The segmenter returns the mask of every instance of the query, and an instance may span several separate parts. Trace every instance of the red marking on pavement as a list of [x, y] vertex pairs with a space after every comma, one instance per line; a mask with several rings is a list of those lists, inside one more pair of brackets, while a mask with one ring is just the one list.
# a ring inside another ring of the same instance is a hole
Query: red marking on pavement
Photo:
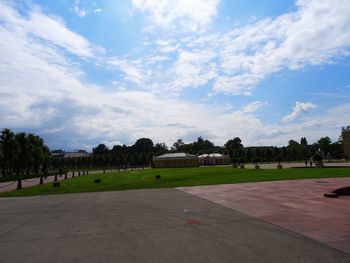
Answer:
[[187, 224], [192, 225], [199, 224], [199, 221], [198, 221], [194, 219], [187, 219]]

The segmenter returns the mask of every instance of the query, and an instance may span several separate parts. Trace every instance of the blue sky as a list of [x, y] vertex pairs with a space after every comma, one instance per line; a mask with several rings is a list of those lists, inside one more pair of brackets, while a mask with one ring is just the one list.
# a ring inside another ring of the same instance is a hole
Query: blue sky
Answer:
[[349, 125], [350, 99], [350, 6], [347, 0], [288, 0], [284, 1], [266, 0], [257, 1], [249, 0], [129, 0], [73, 1], [69, 0], [49, 1], [5, 1], [0, 2], [0, 126], [19, 131], [33, 132], [42, 136], [51, 148], [76, 149], [90, 149], [101, 142], [111, 146], [118, 144], [133, 144], [139, 137], [149, 137], [155, 142], [165, 142], [169, 147], [180, 137], [187, 143], [201, 136], [222, 146], [228, 139], [239, 136], [245, 145], [286, 145], [290, 139], [299, 140], [304, 136], [311, 143], [324, 136], [330, 136], [333, 141], [337, 141], [342, 126]]

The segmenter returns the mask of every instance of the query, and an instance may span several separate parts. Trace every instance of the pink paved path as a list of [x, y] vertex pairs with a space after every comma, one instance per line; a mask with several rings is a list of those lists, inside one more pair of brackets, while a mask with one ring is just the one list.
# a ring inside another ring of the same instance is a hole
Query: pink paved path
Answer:
[[252, 216], [299, 233], [344, 251], [350, 253], [350, 196], [335, 198], [324, 198], [323, 194], [341, 187], [350, 186], [350, 178], [334, 178], [330, 179], [313, 179], [270, 182], [251, 183], [209, 186], [187, 187], [182, 187], [178, 189], [214, 202]]

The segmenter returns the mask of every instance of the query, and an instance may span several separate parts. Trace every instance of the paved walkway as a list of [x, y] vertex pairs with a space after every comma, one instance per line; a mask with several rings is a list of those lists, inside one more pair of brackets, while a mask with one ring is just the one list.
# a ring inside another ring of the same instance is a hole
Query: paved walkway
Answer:
[[[324, 162], [324, 166], [329, 167], [350, 167], [350, 162]], [[298, 167], [302, 168], [305, 167], [305, 163], [303, 162], [285, 162], [287, 163], [282, 162], [283, 168], [290, 168], [294, 167], [294, 168]], [[262, 169], [276, 169], [277, 167], [277, 163], [261, 163], [263, 164], [259, 164], [261, 170]], [[253, 164], [247, 164], [246, 163], [245, 168], [251, 169], [255, 169], [255, 165]], [[307, 167], [310, 167], [310, 164], [308, 163]], [[315, 167], [315, 165], [313, 162], [312, 166]]]
[[74, 194], [17, 198], [0, 198], [0, 262], [108, 262], [139, 262], [160, 263], [213, 262], [275, 263], [308, 262], [323, 263], [328, 262], [340, 263], [350, 262], [350, 255], [303, 236], [198, 197], [175, 189], [158, 189], [154, 190], [141, 190]]
[[269, 182], [206, 186], [177, 188], [186, 192], [214, 202], [222, 205], [293, 231], [297, 232], [314, 239], [328, 244], [331, 246], [350, 253], [350, 196], [335, 198], [324, 198], [323, 194], [341, 187], [350, 186], [350, 178], [334, 178], [330, 179], [315, 179]]

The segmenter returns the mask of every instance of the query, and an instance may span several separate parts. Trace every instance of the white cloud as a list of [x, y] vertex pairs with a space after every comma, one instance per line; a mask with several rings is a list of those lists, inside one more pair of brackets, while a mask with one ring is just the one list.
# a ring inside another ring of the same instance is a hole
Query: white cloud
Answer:
[[350, 103], [346, 103], [331, 108], [317, 115], [307, 116], [304, 117], [302, 122], [298, 123], [289, 123], [284, 125], [278, 126], [272, 126], [269, 128], [272, 133], [265, 136], [260, 137], [257, 141], [258, 144], [263, 145], [286, 145], [289, 140], [293, 139], [297, 141], [302, 137], [306, 137], [309, 143], [315, 142], [322, 137], [329, 136], [333, 141], [337, 141], [340, 135], [341, 130], [341, 126], [347, 125], [344, 122], [344, 116], [347, 116], [350, 109]]
[[[232, 134], [232, 127], [236, 127], [235, 133], [244, 135], [245, 140], [255, 141], [251, 126], [263, 131], [264, 125], [255, 116], [239, 112], [229, 112], [223, 107], [210, 108], [205, 104], [186, 101], [175, 98], [167, 98], [144, 91], [134, 91], [119, 89], [110, 90], [83, 82], [83, 73], [60, 52], [55, 47], [49, 47], [41, 41], [35, 39], [28, 42], [26, 34], [20, 34], [0, 25], [0, 75], [5, 77], [0, 78], [0, 120], [3, 126], [13, 128], [35, 131], [49, 139], [52, 147], [80, 148], [83, 144], [87, 147], [94, 146], [102, 141], [108, 144], [118, 141], [126, 143], [133, 143], [138, 137], [149, 137], [158, 142], [165, 142], [169, 145], [179, 137], [191, 140], [201, 135], [214, 140], [217, 144], [223, 144]], [[202, 56], [197, 54], [184, 54], [184, 61], [191, 62]], [[198, 61], [207, 61], [203, 58]]]
[[339, 58], [350, 55], [350, 31], [345, 29], [350, 27], [350, 6], [347, 0], [337, 0], [333, 1], [323, 0], [319, 1], [313, 0], [297, 0], [298, 11], [285, 14], [273, 19], [258, 21], [248, 26], [234, 30], [226, 34], [219, 43], [221, 47], [220, 56], [221, 64], [224, 74], [219, 75], [214, 87], [215, 91], [234, 95], [240, 93], [247, 94], [262, 80], [273, 73], [285, 68], [296, 70], [309, 65], [319, 65], [333, 63]]
[[217, 15], [217, 10], [220, 0], [164, 0], [160, 1], [148, 0], [131, 0], [135, 8], [148, 14], [152, 23], [151, 27], [174, 28], [176, 23], [177, 24], [181, 25], [183, 30], [197, 31], [205, 29], [212, 20]]
[[74, 7], [73, 6], [73, 11], [80, 17], [85, 17], [87, 12], [86, 11], [86, 10], [81, 9], [78, 4], [79, 4], [79, 1], [76, 1]]
[[72, 8], [73, 12], [80, 17], [84, 17], [88, 15], [90, 13], [98, 13], [102, 12], [102, 9], [98, 7], [97, 8], [97, 4], [95, 1], [85, 0], [86, 1], [75, 0]]
[[54, 45], [82, 58], [93, 58], [98, 50], [102, 51], [103, 49], [95, 47], [85, 38], [69, 30], [60, 18], [48, 16], [43, 14], [37, 6], [31, 9], [27, 17], [21, 16], [12, 8], [4, 2], [0, 2], [0, 21], [3, 22], [5, 27], [9, 30], [13, 31], [14, 34], [24, 34], [27, 42], [33, 41], [35, 42], [36, 38], [47, 42], [48, 45]]
[[146, 80], [147, 75], [143, 73], [142, 70], [138, 64], [140, 64], [136, 61], [130, 61], [114, 58], [112, 58], [107, 61], [107, 65], [111, 66], [112, 69], [116, 69], [122, 72], [124, 77], [124, 80], [130, 81], [139, 85], [143, 84]]
[[[147, 87], [153, 87], [158, 91], [167, 93], [171, 90], [176, 94], [184, 89], [209, 85], [212, 94], [223, 93], [230, 95], [251, 95], [259, 83], [276, 72], [286, 69], [293, 70], [300, 70], [309, 66], [319, 66], [337, 62], [340, 58], [348, 57], [350, 53], [350, 26], [350, 5], [347, 4], [347, 0], [336, 0], [332, 1], [322, 0], [302, 0], [295, 3], [298, 10], [272, 18], [257, 20], [244, 27], [238, 27], [226, 33], [220, 34], [211, 33], [193, 34], [180, 39], [173, 38], [159, 39], [154, 42], [156, 49], [144, 59], [143, 71], [147, 71], [147, 66], [156, 71], [149, 80]], [[134, 0], [134, 6], [150, 13], [158, 24], [166, 24], [186, 14], [171, 15], [175, 8], [169, 14], [165, 11], [171, 4], [179, 5], [183, 2]], [[166, 53], [168, 59], [155, 61], [148, 63], [148, 56], [155, 57]], [[195, 58], [190, 61], [191, 57]]]
[[[69, 30], [60, 19], [46, 15], [36, 9], [29, 12], [29, 16], [22, 16], [3, 1], [0, 5], [0, 123], [5, 127], [34, 130], [50, 139], [51, 146], [60, 147], [79, 148], [83, 145], [90, 147], [102, 142], [109, 144], [118, 141], [125, 143], [133, 143], [138, 137], [149, 137], [157, 142], [165, 142], [170, 146], [177, 138], [182, 137], [189, 141], [201, 135], [219, 144], [223, 144], [232, 137], [239, 136], [245, 145], [285, 145], [290, 138], [306, 136], [310, 142], [326, 135], [336, 138], [339, 134], [341, 126], [350, 109], [350, 104], [344, 104], [312, 117], [304, 114], [315, 107], [310, 103], [297, 103], [288, 119], [301, 118], [301, 123], [289, 123], [279, 126], [267, 124], [254, 114], [266, 102], [256, 101], [246, 105], [239, 110], [233, 111], [224, 105], [213, 106], [206, 103], [192, 102], [174, 97], [160, 95], [146, 91], [125, 90], [125, 81], [119, 79], [114, 82], [111, 89], [93, 85], [84, 79], [85, 74], [77, 63], [73, 61], [67, 52], [86, 58], [94, 57], [96, 52], [91, 43], [81, 36]], [[212, 44], [207, 44], [215, 38], [210, 37], [198, 39], [197, 43], [190, 40], [184, 44], [196, 44], [191, 50], [182, 47], [169, 69], [150, 73], [142, 57], [135, 59], [124, 59], [107, 58], [105, 64], [122, 72], [125, 79], [131, 80], [137, 85], [143, 86], [160, 78], [157, 88], [165, 90], [169, 87], [174, 90], [180, 90], [186, 87], [198, 87], [218, 78], [218, 65], [224, 58], [219, 59], [216, 51], [226, 46], [230, 52], [240, 52], [232, 46], [219, 43], [239, 38], [232, 33]], [[251, 73], [247, 75], [241, 74], [231, 75], [227, 70], [227, 92], [232, 94], [233, 89], [239, 95], [239, 82], [259, 81], [262, 76]], [[55, 36], [38, 25], [39, 21], [52, 23], [54, 31], [66, 36]], [[248, 62], [242, 64], [241, 70], [251, 69]], [[152, 56], [155, 63], [163, 61], [163, 57]], [[248, 84], [242, 92], [251, 93], [251, 89]], [[274, 44], [268, 44], [264, 50], [274, 49]], [[66, 35], [75, 37], [71, 40], [67, 39]]]
[[288, 115], [287, 115], [281, 119], [285, 122], [289, 122], [294, 121], [294, 120], [304, 116], [305, 115], [309, 113], [317, 107], [315, 104], [308, 102], [304, 103], [302, 102], [296, 102], [295, 106], [293, 108], [293, 112]]
[[246, 105], [242, 108], [242, 112], [245, 113], [252, 113], [256, 111], [260, 108], [268, 104], [266, 103], [268, 102], [257, 101], [253, 101], [255, 102], [252, 102]]
[[177, 60], [174, 65], [169, 74], [174, 78], [169, 85], [170, 90], [179, 91], [186, 87], [195, 88], [207, 84], [209, 80], [213, 79], [215, 76], [215, 63], [211, 63], [212, 58], [216, 55], [212, 52], [195, 52], [181, 51], [178, 56]]

